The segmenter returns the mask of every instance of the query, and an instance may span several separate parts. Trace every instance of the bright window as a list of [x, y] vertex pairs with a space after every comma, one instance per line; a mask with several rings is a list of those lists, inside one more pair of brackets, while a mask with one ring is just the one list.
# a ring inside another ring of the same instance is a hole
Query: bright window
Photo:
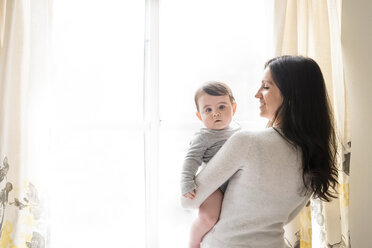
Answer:
[[53, 184], [51, 200], [52, 204], [51, 209], [52, 224], [51, 229], [51, 247], [56, 248], [68, 248], [88, 247], [92, 248], [113, 247], [145, 247], [145, 189], [144, 185], [143, 96], [143, 82], [145, 3], [141, 1], [90, 0], [82, 1], [63, 0], [54, 2], [52, 31], [53, 57], [53, 115], [52, 130]]
[[[202, 124], [195, 118], [194, 92], [204, 81], [215, 80], [223, 81], [231, 86], [238, 104], [236, 119], [244, 127], [255, 129], [265, 127], [266, 121], [258, 118], [258, 102], [254, 97], [260, 82], [264, 62], [270, 55], [271, 48], [266, 35], [272, 30], [265, 18], [264, 1], [228, 0], [161, 0], [159, 5], [150, 0], [159, 15], [147, 17], [151, 21], [156, 21], [159, 25], [150, 30], [146, 28], [146, 10], [145, 1], [129, 1], [67, 0], [54, 1], [52, 35], [53, 50], [52, 77], [53, 112], [52, 129], [52, 155], [54, 162], [52, 166], [51, 248], [99, 247], [163, 248], [186, 247], [190, 225], [197, 212], [182, 210], [179, 201], [179, 183], [180, 171], [189, 140]], [[159, 125], [154, 128], [146, 122], [146, 113], [149, 109], [144, 98], [149, 82], [159, 82], [151, 94], [159, 94], [152, 106], [159, 114], [157, 121]], [[148, 72], [145, 66], [152, 58], [145, 54], [146, 41], [160, 44], [154, 48], [158, 68], [156, 74], [160, 77], [144, 82]], [[156, 166], [156, 173], [155, 199], [148, 204], [147, 188], [149, 181], [146, 176], [147, 166]], [[151, 133], [157, 133], [151, 142], [158, 147], [158, 161], [147, 164], [146, 140]], [[150, 234], [156, 229], [156, 238]]]

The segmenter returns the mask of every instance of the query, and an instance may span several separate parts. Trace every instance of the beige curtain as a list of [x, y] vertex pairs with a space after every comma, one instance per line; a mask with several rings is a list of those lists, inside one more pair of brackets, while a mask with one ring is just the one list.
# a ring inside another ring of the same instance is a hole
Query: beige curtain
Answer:
[[48, 137], [47, 132], [47, 105], [44, 104], [47, 94], [46, 56], [48, 48], [48, 26], [49, 4], [47, 0], [0, 0], [0, 121], [0, 248], [9, 248], [25, 247], [40, 248], [46, 247], [48, 230], [46, 221], [48, 216], [45, 206], [47, 202], [45, 195], [45, 170], [48, 159], [46, 146]]
[[350, 247], [349, 227], [348, 225], [349, 191], [350, 151], [351, 147], [350, 130], [348, 115], [348, 105], [343, 74], [343, 67], [341, 51], [341, 1], [337, 0], [273, 0], [269, 2], [274, 12], [274, 26], [275, 56], [284, 55], [301, 55], [310, 57], [316, 60], [320, 66], [324, 75], [330, 99], [334, 109], [338, 135], [340, 143], [339, 152], [339, 168], [340, 172], [339, 179], [339, 198], [328, 204], [314, 199], [300, 214], [295, 220], [286, 227], [286, 238], [290, 247]]

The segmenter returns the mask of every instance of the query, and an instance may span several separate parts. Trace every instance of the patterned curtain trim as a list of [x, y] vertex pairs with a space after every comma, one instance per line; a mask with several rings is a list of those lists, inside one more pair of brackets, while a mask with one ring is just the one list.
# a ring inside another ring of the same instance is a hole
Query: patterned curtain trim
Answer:
[[[1, 203], [0, 216], [1, 221], [0, 226], [1, 230], [0, 235], [0, 248], [19, 248], [23, 247], [32, 248], [46, 248], [46, 239], [41, 233], [45, 233], [45, 210], [36, 187], [30, 182], [24, 181], [23, 186], [19, 191], [18, 197], [13, 197], [11, 201], [9, 196], [12, 191], [16, 191], [11, 182], [7, 182], [7, 178], [6, 176], [9, 170], [9, 164], [6, 156], [3, 161], [3, 165], [0, 169], [0, 185], [2, 185], [0, 196], [0, 205]], [[16, 230], [18, 227], [21, 231]]]

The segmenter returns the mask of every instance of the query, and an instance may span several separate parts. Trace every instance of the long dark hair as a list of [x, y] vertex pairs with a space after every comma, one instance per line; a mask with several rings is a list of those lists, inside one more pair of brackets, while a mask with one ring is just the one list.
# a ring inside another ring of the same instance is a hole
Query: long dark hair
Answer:
[[279, 123], [279, 126], [285, 138], [292, 144], [301, 149], [303, 162], [303, 179], [305, 186], [307, 192], [313, 192], [313, 197], [329, 202], [332, 198], [336, 198], [338, 172], [336, 163], [337, 145], [333, 119], [333, 114], [330, 107], [324, 79], [320, 68], [316, 62], [310, 58], [299, 56], [282, 56], [269, 60], [264, 67], [269, 67], [273, 80], [281, 92], [283, 98], [283, 102], [276, 112], [274, 119], [268, 124], [275, 123]]

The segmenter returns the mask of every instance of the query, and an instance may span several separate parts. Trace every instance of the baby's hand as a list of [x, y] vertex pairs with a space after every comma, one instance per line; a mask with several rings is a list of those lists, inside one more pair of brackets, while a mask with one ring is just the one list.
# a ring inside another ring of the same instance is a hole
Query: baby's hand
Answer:
[[192, 198], [193, 200], [196, 194], [196, 191], [194, 190], [191, 191], [183, 195], [185, 198], [188, 198], [192, 200]]

